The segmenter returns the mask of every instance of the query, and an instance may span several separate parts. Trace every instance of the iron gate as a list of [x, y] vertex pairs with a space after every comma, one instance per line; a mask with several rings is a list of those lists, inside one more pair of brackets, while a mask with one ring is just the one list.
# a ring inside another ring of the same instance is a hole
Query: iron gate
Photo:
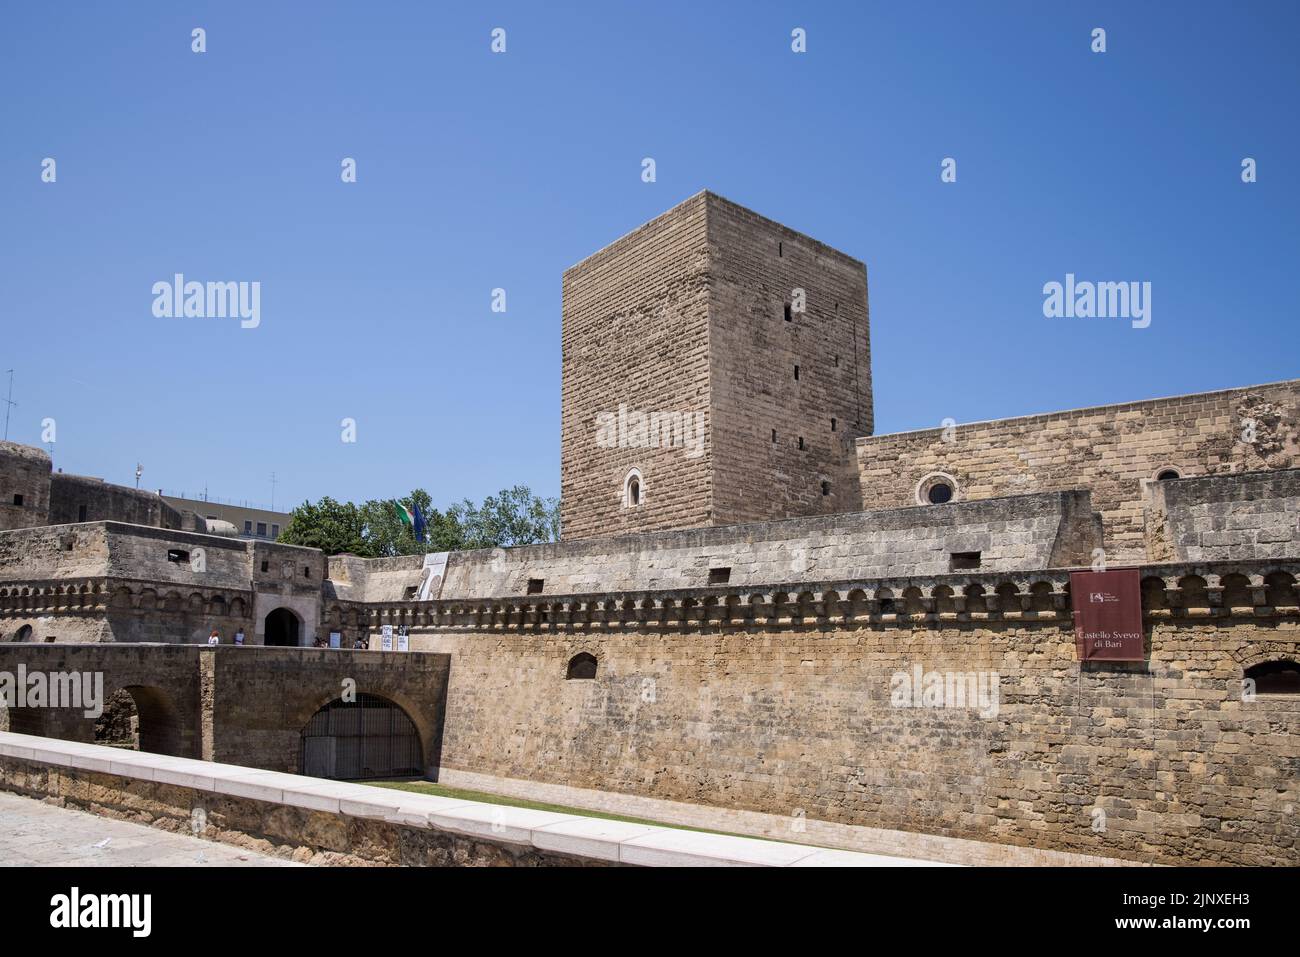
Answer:
[[308, 776], [346, 780], [421, 775], [425, 772], [418, 732], [408, 715], [396, 704], [378, 695], [358, 692], [354, 703], [336, 699], [315, 712], [302, 733], [301, 759], [302, 773]]

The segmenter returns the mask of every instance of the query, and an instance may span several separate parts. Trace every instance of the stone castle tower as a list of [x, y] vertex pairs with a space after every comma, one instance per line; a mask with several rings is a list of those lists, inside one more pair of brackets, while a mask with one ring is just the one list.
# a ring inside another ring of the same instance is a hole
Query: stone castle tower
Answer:
[[704, 190], [565, 271], [563, 279], [562, 360], [562, 538], [568, 540], [635, 532], [732, 524], [862, 509], [853, 440], [873, 431], [866, 271], [862, 262]]

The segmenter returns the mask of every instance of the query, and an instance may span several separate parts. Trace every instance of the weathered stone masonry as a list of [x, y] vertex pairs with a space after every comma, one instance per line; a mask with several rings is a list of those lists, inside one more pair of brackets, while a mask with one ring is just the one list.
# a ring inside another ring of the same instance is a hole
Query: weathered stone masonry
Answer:
[[[1294, 696], [1242, 698], [1244, 669], [1261, 662], [1295, 657], [1300, 636], [1294, 564], [1242, 563], [1216, 566], [1168, 565], [1143, 569], [1150, 661], [1145, 665], [1080, 665], [1075, 659], [1066, 574], [941, 576], [893, 581], [828, 583], [808, 591], [723, 589], [493, 601], [482, 606], [447, 602], [384, 605], [374, 621], [409, 625], [415, 647], [449, 653], [452, 663], [442, 768], [830, 821], [1165, 863], [1300, 864], [1300, 708]], [[891, 704], [891, 677], [919, 666], [925, 671], [999, 674], [998, 714], [984, 718], [978, 709], [899, 708]], [[595, 655], [600, 666], [595, 680], [565, 680], [566, 663], [580, 651]]]
[[1144, 487], [1162, 470], [1173, 468], [1183, 478], [1266, 469], [1287, 469], [1300, 463], [1300, 380], [1283, 383], [955, 426], [951, 433], [941, 428], [860, 438], [857, 447], [863, 508], [886, 508], [916, 504], [917, 485], [928, 475], [939, 471], [955, 478], [957, 498], [972, 499], [1087, 486], [1106, 527], [1106, 547], [1111, 563], [1145, 559], [1143, 528]]

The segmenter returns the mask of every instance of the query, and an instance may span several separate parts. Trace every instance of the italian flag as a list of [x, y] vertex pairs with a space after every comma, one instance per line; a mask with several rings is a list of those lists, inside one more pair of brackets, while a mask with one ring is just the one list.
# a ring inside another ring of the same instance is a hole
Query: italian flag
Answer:
[[393, 504], [397, 516], [402, 523], [409, 529], [414, 530], [414, 516], [411, 511], [399, 502], [394, 499]]

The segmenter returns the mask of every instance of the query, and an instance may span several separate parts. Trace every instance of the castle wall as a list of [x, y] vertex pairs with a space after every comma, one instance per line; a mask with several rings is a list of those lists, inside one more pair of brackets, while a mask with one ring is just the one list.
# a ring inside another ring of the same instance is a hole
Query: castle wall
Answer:
[[[563, 278], [562, 334], [561, 518], [563, 539], [572, 540], [594, 536], [709, 524], [712, 507], [707, 443], [696, 456], [679, 447], [643, 447], [648, 438], [632, 430], [625, 432], [633, 447], [617, 447], [617, 426], [612, 439], [615, 447], [602, 447], [597, 418], [602, 414], [619, 415], [621, 405], [631, 416], [682, 412], [703, 417], [707, 437], [709, 360], [708, 353], [708, 245], [705, 198], [701, 193], [565, 271]], [[623, 508], [624, 479], [634, 466], [644, 474], [641, 506]]]
[[290, 609], [299, 620], [299, 641], [307, 643], [320, 632], [322, 589], [327, 563], [319, 550], [110, 522], [19, 529], [0, 535], [0, 639], [29, 641], [205, 643], [213, 627], [227, 644], [242, 630], [249, 645], [263, 643], [266, 614], [281, 606]]
[[[843, 614], [819, 603], [781, 620], [760, 612], [732, 627], [706, 612], [708, 624], [666, 625], [630, 612], [592, 612], [585, 624], [529, 615], [413, 630], [413, 646], [451, 655], [443, 770], [771, 813], [787, 817], [904, 830], [1159, 863], [1300, 864], [1300, 821], [1293, 811], [1300, 794], [1300, 700], [1290, 694], [1242, 699], [1243, 669], [1257, 662], [1296, 655], [1300, 639], [1293, 589], [1269, 598], [1293, 606], [1284, 619], [1226, 612], [1211, 598], [1203, 608], [1171, 609], [1161, 594], [1148, 594], [1149, 664], [1079, 665], [1060, 576], [1053, 576], [1056, 601], [1002, 604], [1003, 612], [943, 610], [943, 601], [921, 600], [912, 615], [881, 614], [877, 602]], [[977, 707], [907, 707], [896, 704], [897, 675], [912, 675], [924, 672], [997, 681], [996, 713]], [[595, 680], [566, 679], [566, 664], [579, 651], [599, 659]], [[1186, 599], [1196, 605], [1206, 596], [1193, 590]]]
[[47, 524], [50, 495], [51, 461], [48, 454], [41, 449], [10, 442], [0, 442], [0, 530], [23, 528]]
[[[15, 674], [21, 664], [28, 672], [101, 673], [105, 701], [121, 689], [130, 689], [138, 712], [142, 750], [272, 770], [301, 773], [301, 733], [316, 711], [341, 695], [349, 679], [358, 693], [375, 693], [401, 706], [419, 731], [426, 765], [434, 768], [439, 760], [449, 659], [439, 654], [405, 655], [400, 669], [381, 653], [315, 649], [114, 645], [60, 645], [0, 645], [0, 670]], [[8, 730], [85, 742], [95, 741], [95, 720], [81, 708], [14, 708], [7, 709]]]
[[[708, 194], [708, 239], [712, 256], [709, 294], [711, 423], [714, 523], [726, 524], [859, 510], [860, 504], [853, 439], [871, 433], [873, 425], [866, 270], [862, 262], [713, 194]], [[803, 289], [806, 311], [796, 312], [795, 289]], [[791, 305], [790, 321], [784, 319], [784, 306]]]
[[943, 428], [858, 438], [857, 449], [863, 507], [880, 508], [915, 504], [918, 484], [929, 474], [942, 471], [956, 479], [958, 498], [973, 499], [1084, 486], [1091, 489], [1093, 506], [1103, 515], [1108, 559], [1114, 563], [1144, 560], [1143, 487], [1161, 468], [1174, 467], [1182, 477], [1300, 466], [1300, 443], [1296, 423], [1300, 417], [1300, 379], [1282, 383], [956, 426], [947, 436]]
[[183, 525], [182, 514], [155, 493], [105, 482], [97, 478], [56, 473], [51, 478], [48, 524], [57, 525], [94, 521], [109, 521], [171, 529], [181, 529]]
[[[945, 574], [953, 569], [954, 556], [978, 555], [979, 569], [999, 571], [1022, 570], [1090, 564], [1092, 549], [1100, 545], [1100, 526], [1085, 493], [1071, 492], [963, 503], [937, 508], [911, 508], [669, 532], [514, 548], [457, 552], [450, 556], [441, 594], [442, 599], [479, 599], [526, 594], [530, 578], [542, 580], [541, 595], [561, 595], [702, 587], [710, 584], [710, 569], [730, 568], [727, 584], [761, 586], [793, 581]], [[395, 601], [406, 597], [400, 584], [384, 594], [373, 588], [365, 592], [368, 601]], [[409, 580], [419, 581], [419, 561], [407, 561]]]
[[1147, 550], [1154, 561], [1214, 561], [1244, 559], [1280, 559], [1300, 552], [1300, 469], [1180, 479], [1150, 483], [1146, 510]]

